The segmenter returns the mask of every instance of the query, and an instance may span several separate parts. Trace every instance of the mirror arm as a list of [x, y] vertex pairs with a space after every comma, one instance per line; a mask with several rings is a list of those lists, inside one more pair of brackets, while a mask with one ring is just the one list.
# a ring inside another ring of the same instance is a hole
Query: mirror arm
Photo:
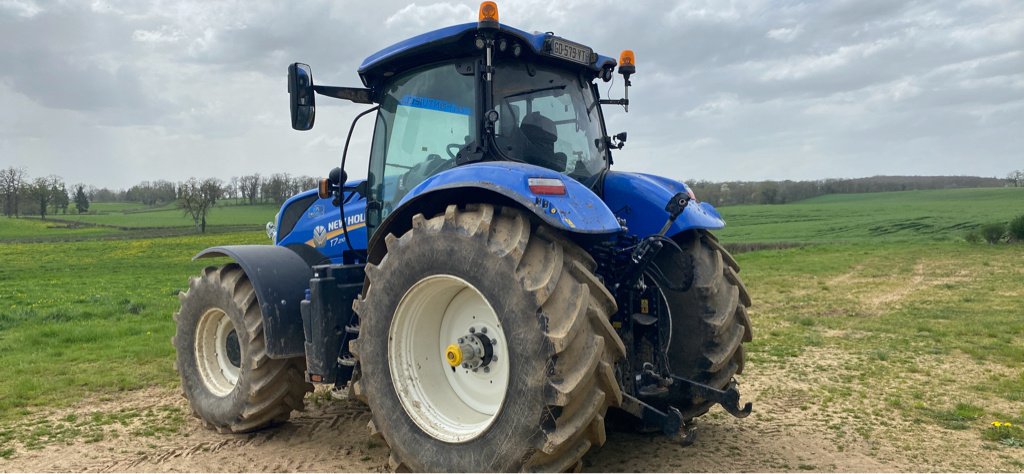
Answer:
[[339, 99], [348, 100], [355, 103], [368, 104], [372, 104], [371, 94], [372, 90], [364, 88], [338, 87], [332, 86], [313, 85], [313, 89], [317, 94]]

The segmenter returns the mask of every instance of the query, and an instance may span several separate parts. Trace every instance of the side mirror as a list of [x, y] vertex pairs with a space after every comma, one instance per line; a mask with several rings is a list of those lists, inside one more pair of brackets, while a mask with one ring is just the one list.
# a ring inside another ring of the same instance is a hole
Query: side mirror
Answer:
[[309, 66], [301, 63], [294, 63], [288, 67], [288, 91], [290, 95], [291, 122], [294, 130], [309, 130], [313, 127], [315, 116], [315, 104], [312, 74]]

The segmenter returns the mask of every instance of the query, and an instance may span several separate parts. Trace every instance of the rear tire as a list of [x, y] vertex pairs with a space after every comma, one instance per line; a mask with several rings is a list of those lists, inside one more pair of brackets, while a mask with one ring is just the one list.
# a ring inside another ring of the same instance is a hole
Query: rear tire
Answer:
[[176, 367], [181, 377], [183, 394], [190, 404], [194, 415], [201, 419], [207, 427], [226, 433], [241, 433], [256, 430], [285, 421], [293, 410], [302, 410], [304, 396], [314, 388], [304, 380], [304, 359], [270, 359], [266, 352], [262, 315], [251, 283], [239, 265], [233, 263], [220, 267], [207, 267], [201, 276], [191, 278], [188, 293], [178, 293], [182, 308], [173, 316], [177, 327], [172, 342], [177, 352]]
[[[687, 291], [662, 290], [672, 315], [672, 334], [668, 357], [671, 373], [723, 390], [734, 383], [734, 375], [742, 373], [745, 362], [743, 343], [752, 340], [753, 332], [746, 308], [752, 305], [749, 294], [737, 275], [740, 268], [733, 258], [708, 231], [691, 231], [676, 239], [684, 253], [667, 248], [658, 255], [656, 264], [672, 282], [690, 282]], [[713, 404], [702, 399], [670, 399], [669, 404], [679, 409], [685, 421], [706, 413]], [[653, 405], [664, 405], [664, 401], [650, 400]]]
[[[428, 219], [416, 214], [412, 229], [400, 237], [386, 236], [387, 253], [378, 265], [367, 265], [364, 292], [354, 305], [361, 319], [360, 336], [350, 346], [359, 359], [360, 376], [353, 383], [353, 393], [372, 409], [371, 431], [382, 436], [391, 447], [391, 467], [396, 470], [429, 471], [561, 471], [577, 467], [581, 457], [592, 447], [605, 442], [604, 416], [608, 407], [621, 404], [621, 393], [612, 369], [625, 350], [609, 321], [616, 303], [592, 273], [595, 263], [582, 249], [542, 224], [535, 224], [521, 211], [480, 204], [459, 209], [452, 204], [445, 213]], [[486, 326], [496, 342], [491, 349], [503, 355], [488, 365], [498, 376], [492, 379], [445, 361], [447, 339], [466, 331], [466, 340]], [[476, 381], [506, 385], [481, 401], [464, 394]], [[457, 329], [460, 321], [469, 321], [475, 330]], [[460, 388], [460, 376], [471, 383]]]

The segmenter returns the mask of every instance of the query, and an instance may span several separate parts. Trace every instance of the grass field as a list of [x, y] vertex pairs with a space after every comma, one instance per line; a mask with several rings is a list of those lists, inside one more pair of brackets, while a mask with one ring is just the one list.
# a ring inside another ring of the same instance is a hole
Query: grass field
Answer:
[[728, 224], [719, 234], [725, 242], [820, 242], [900, 241], [917, 242], [958, 240], [969, 231], [987, 223], [1008, 221], [1024, 212], [1024, 188], [984, 188], [895, 192], [885, 193], [828, 195], [786, 205], [748, 205], [723, 207], [719, 209]]
[[[175, 206], [146, 207], [136, 203], [93, 203], [88, 214], [63, 214], [51, 215], [44, 221], [33, 215], [16, 219], [0, 218], [0, 242], [30, 242], [75, 241], [100, 238], [130, 239], [188, 235], [194, 232], [194, 222]], [[209, 214], [207, 220], [207, 232], [218, 233], [263, 229], [266, 223], [273, 220], [280, 206], [268, 204], [264, 205], [237, 205], [217, 206]]]
[[[172, 206], [164, 206], [153, 208], [144, 208], [136, 204], [105, 203], [94, 206], [95, 214], [72, 214], [52, 216], [57, 219], [111, 226], [133, 228], [162, 227], [193, 227], [193, 220], [184, 214], [182, 210]], [[267, 203], [266, 205], [226, 206], [215, 206], [207, 217], [208, 226], [232, 226], [245, 225], [262, 226], [273, 219], [280, 206]]]
[[267, 243], [265, 233], [257, 232], [110, 241], [105, 240], [59, 243], [6, 243], [0, 247], [0, 329], [0, 420], [7, 420], [34, 407], [59, 406], [90, 392], [117, 391], [173, 382], [171, 336], [174, 327], [169, 316], [178, 305], [177, 292], [187, 287], [188, 278], [209, 263], [190, 261], [191, 256], [208, 246], [233, 243]]
[[[985, 189], [828, 196], [790, 205], [725, 207], [721, 210], [731, 226], [719, 234], [725, 242], [806, 242], [798, 248], [750, 252], [737, 256], [753, 298], [754, 341], [749, 345], [747, 371], [776, 370], [795, 379], [814, 380], [811, 388], [766, 387], [763, 396], [800, 394], [798, 403], [807, 404], [807, 423], [824, 423], [840, 444], [882, 439], [897, 444], [907, 423], [929, 430], [971, 432], [987, 443], [988, 455], [1006, 457], [1005, 470], [1024, 469], [1004, 453], [1024, 449], [1024, 431], [995, 432], [990, 423], [998, 420], [1024, 426], [1024, 244], [968, 244], [960, 239], [971, 226], [1009, 219], [1024, 212], [1024, 189]], [[100, 394], [177, 384], [170, 342], [178, 291], [207, 263], [188, 260], [200, 249], [222, 243], [267, 243], [262, 230], [208, 235], [104, 240], [106, 228], [53, 229], [38, 221], [0, 219], [0, 402], [0, 457], [11, 455], [18, 436], [32, 438], [21, 420]], [[112, 208], [109, 215], [87, 216], [145, 227], [145, 218], [172, 221], [170, 210], [128, 214]], [[274, 214], [266, 209], [218, 209], [225, 222], [263, 223]], [[75, 234], [79, 240], [66, 242], [16, 242], [35, 232]]]

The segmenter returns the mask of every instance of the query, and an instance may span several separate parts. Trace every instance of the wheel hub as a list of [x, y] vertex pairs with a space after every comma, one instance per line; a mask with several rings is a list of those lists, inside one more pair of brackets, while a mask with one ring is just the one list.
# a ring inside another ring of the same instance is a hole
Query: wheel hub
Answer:
[[487, 327], [482, 327], [478, 333], [475, 327], [469, 327], [469, 333], [458, 339], [456, 344], [450, 344], [446, 350], [446, 359], [449, 365], [453, 368], [461, 367], [475, 372], [482, 369], [489, 373], [491, 363], [496, 362], [498, 357], [494, 354], [494, 347], [497, 343], [497, 339], [487, 336]]

